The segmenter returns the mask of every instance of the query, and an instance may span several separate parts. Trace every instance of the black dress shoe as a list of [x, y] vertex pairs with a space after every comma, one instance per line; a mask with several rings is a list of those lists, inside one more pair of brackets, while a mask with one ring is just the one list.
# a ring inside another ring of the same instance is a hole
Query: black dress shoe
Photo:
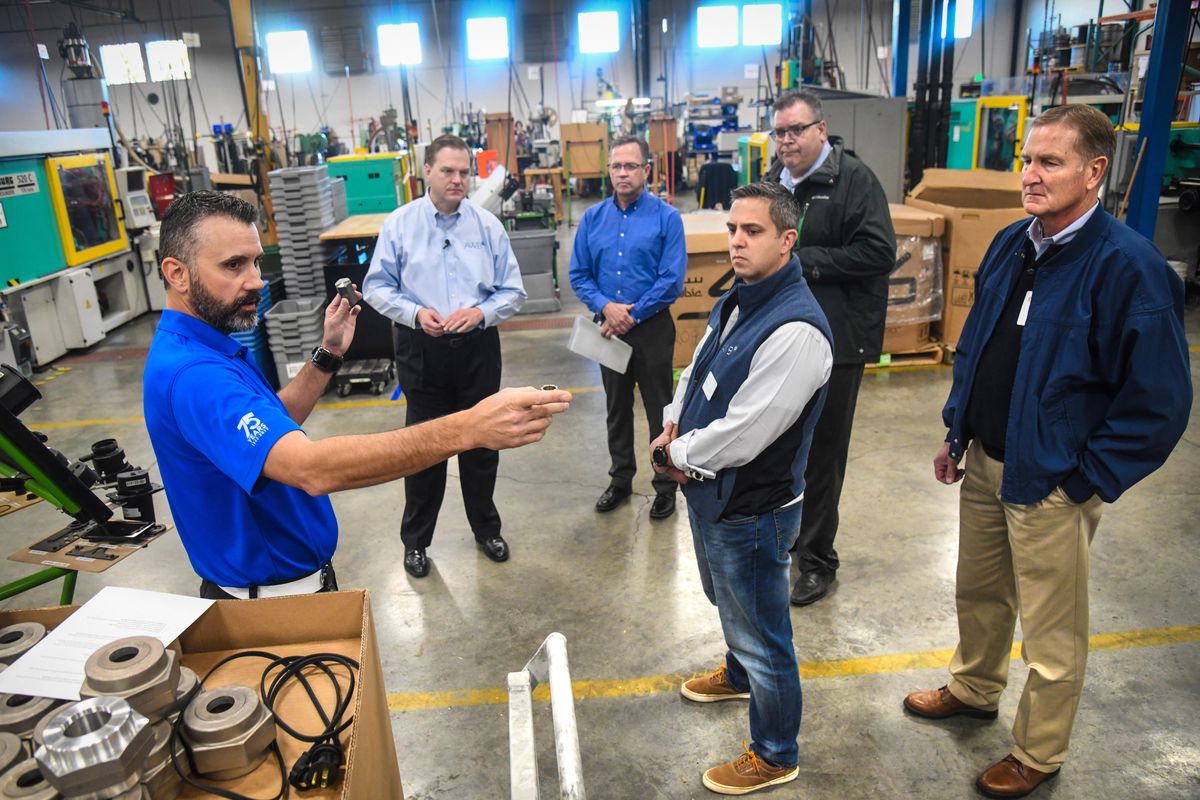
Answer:
[[649, 514], [651, 519], [663, 519], [669, 517], [675, 512], [676, 504], [675, 492], [657, 494], [652, 504]]
[[602, 513], [610, 512], [619, 506], [629, 498], [631, 494], [631, 489], [613, 486], [609, 486], [600, 497], [595, 504], [596, 511]]
[[403, 562], [405, 570], [411, 575], [418, 578], [424, 577], [428, 574], [430, 567], [430, 563], [428, 559], [424, 548], [415, 548], [417, 549], [406, 550]]
[[509, 549], [507, 543], [499, 534], [483, 540], [477, 540], [477, 545], [489, 559], [497, 563], [506, 561], [509, 557]]
[[832, 583], [836, 580], [836, 573], [830, 573], [822, 571], [802, 571], [799, 576], [791, 592], [790, 603], [797, 606], [805, 606], [813, 603], [826, 596]]

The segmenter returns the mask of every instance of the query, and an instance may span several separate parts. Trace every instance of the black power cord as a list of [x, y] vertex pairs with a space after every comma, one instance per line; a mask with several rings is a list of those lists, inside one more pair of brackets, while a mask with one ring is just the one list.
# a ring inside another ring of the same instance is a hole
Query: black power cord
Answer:
[[[265, 651], [250, 650], [233, 654], [221, 660], [206, 673], [189, 703], [194, 701], [214, 673], [226, 664], [241, 658], [261, 658], [269, 661], [260, 678], [260, 695], [278, 727], [294, 739], [313, 745], [296, 760], [289, 773], [277, 742], [271, 742], [270, 749], [280, 771], [280, 790], [269, 800], [280, 800], [286, 796], [289, 785], [299, 790], [322, 788], [336, 782], [345, 757], [339, 737], [353, 722], [350, 712], [359, 664], [356, 660], [334, 653], [318, 653], [305, 656], [281, 656]], [[298, 682], [305, 691], [325, 727], [317, 734], [302, 733], [283, 720], [275, 710], [275, 705], [283, 689], [292, 681]], [[241, 794], [198, 782], [183, 772], [178, 759], [177, 743], [187, 757], [192, 773], [196, 772], [191, 746], [180, 732], [186, 705], [173, 725], [169, 747], [172, 766], [188, 785], [230, 800], [258, 800]], [[329, 712], [317, 696], [309, 680], [315, 670], [323, 673], [334, 689], [334, 708]], [[345, 668], [345, 676], [335, 672], [334, 667]]]

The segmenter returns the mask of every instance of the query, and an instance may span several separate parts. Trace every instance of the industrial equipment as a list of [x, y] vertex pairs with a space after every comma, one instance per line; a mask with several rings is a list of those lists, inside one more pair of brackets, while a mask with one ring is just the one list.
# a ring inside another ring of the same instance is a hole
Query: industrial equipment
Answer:
[[972, 163], [975, 168], [1003, 171], [1021, 171], [1020, 146], [1024, 139], [1028, 112], [1028, 98], [1021, 96], [1000, 96], [996, 97], [981, 97], [976, 102], [976, 134]]
[[744, 185], [761, 181], [770, 165], [771, 138], [767, 133], [758, 132], [747, 136], [740, 136], [738, 140], [740, 159], [740, 169], [738, 177], [738, 185]]
[[156, 222], [153, 205], [146, 189], [147, 169], [140, 167], [128, 167], [116, 170], [115, 175], [118, 195], [125, 213], [125, 225], [128, 231], [145, 230]]
[[327, 160], [329, 176], [344, 178], [349, 214], [381, 213], [390, 211], [410, 201], [412, 197], [406, 178], [405, 154], [393, 152], [337, 156]]

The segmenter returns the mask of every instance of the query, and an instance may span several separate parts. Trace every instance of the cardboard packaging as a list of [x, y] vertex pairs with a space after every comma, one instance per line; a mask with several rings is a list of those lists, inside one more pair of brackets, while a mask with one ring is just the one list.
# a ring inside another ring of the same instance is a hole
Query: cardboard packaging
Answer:
[[[354, 722], [341, 736], [347, 762], [342, 777], [333, 787], [302, 793], [309, 800], [403, 800], [403, 794], [368, 594], [365, 590], [266, 599], [218, 601], [179, 638], [183, 662], [202, 677], [223, 657], [242, 650], [265, 650], [280, 656], [332, 652], [355, 659], [360, 665], [353, 703]], [[293, 683], [280, 694], [275, 710], [291, 725], [301, 732], [318, 732], [323, 726], [302, 687]], [[215, 784], [224, 789], [255, 797], [274, 796], [280, 781], [276, 761], [271, 757], [249, 775]], [[207, 689], [237, 683], [257, 689], [266, 660], [246, 657], [224, 666], [205, 684]], [[53, 628], [72, 613], [76, 607], [0, 611], [0, 627], [24, 621], [36, 621]], [[279, 730], [276, 736], [288, 769], [308, 746]], [[320, 676], [310, 681], [326, 708], [333, 708], [333, 688]], [[215, 796], [186, 786], [180, 798], [198, 798]]]
[[967, 314], [973, 304], [975, 274], [988, 247], [997, 233], [1006, 226], [1027, 216], [1021, 205], [1021, 176], [1017, 173], [976, 170], [929, 169], [925, 171], [922, 180], [906, 197], [905, 204], [937, 213], [944, 217], [945, 230], [943, 238], [944, 290], [946, 297], [939, 333], [945, 344], [956, 345]]
[[920, 350], [928, 344], [931, 338], [930, 323], [926, 322], [894, 326], [888, 325], [885, 329], [882, 352], [889, 354], [897, 354], [908, 353]]
[[685, 367], [690, 363], [696, 347], [705, 331], [709, 314], [719, 298], [733, 286], [734, 274], [728, 252], [727, 211], [696, 211], [682, 215], [688, 261], [683, 293], [670, 308], [676, 328], [676, 340], [672, 367], [677, 369]]

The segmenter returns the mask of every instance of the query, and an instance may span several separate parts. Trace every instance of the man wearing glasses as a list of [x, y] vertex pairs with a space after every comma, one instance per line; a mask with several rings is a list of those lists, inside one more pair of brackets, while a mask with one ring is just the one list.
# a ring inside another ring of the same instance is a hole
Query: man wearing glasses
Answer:
[[[663, 430], [662, 411], [672, 400], [672, 364], [675, 330], [668, 308], [682, 294], [686, 257], [682, 221], [677, 210], [643, 189], [651, 169], [649, 148], [644, 138], [623, 135], [611, 143], [608, 169], [615, 195], [587, 210], [580, 222], [574, 242], [569, 273], [572, 289], [602, 324], [601, 332], [606, 338], [616, 335], [633, 348], [629, 364], [624, 374], [600, 367], [607, 400], [607, 429], [611, 463], [610, 484], [595, 504], [597, 512], [610, 513], [630, 497], [636, 468], [633, 423], [633, 388], [638, 384], [647, 415], [650, 439], [657, 439]], [[677, 483], [666, 474], [655, 474], [652, 483], [656, 495], [649, 514], [653, 520], [674, 514]]]
[[799, 575], [791, 593], [791, 603], [802, 607], [825, 597], [836, 576], [839, 562], [834, 543], [839, 521], [838, 511], [857, 396], [866, 364], [878, 361], [882, 349], [888, 293], [888, 276], [894, 267], [896, 244], [886, 197], [876, 177], [866, 165], [844, 149], [841, 138], [828, 136], [819, 97], [807, 91], [783, 93], [774, 104], [773, 128], [777, 157], [766, 178], [791, 190], [800, 207], [796, 250], [805, 278], [829, 322], [833, 334], [834, 362], [824, 409], [816, 427], [807, 464], [804, 511], [796, 547]]

